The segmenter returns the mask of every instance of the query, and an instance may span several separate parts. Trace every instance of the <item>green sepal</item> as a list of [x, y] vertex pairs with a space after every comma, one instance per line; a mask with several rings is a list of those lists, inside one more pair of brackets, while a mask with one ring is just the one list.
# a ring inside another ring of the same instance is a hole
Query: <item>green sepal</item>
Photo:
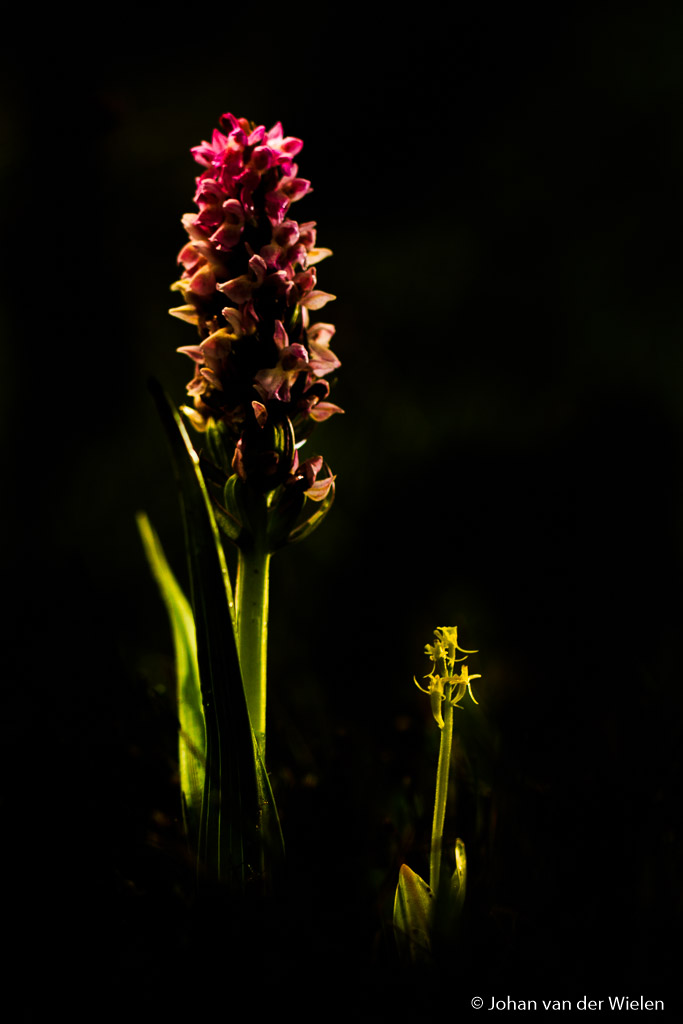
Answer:
[[206, 759], [206, 735], [199, 674], [195, 625], [191, 607], [171, 570], [158, 537], [145, 512], [138, 512], [136, 519], [146, 555], [168, 613], [174, 643], [177, 689], [177, 707], [179, 723], [179, 772], [185, 827], [191, 847], [196, 850], [198, 842]]
[[434, 911], [434, 895], [429, 885], [407, 865], [403, 864], [400, 870], [394, 904], [393, 925], [400, 958], [415, 963], [427, 963], [431, 957], [431, 945], [432, 923]]
[[274, 802], [263, 803], [265, 772], [255, 756], [255, 741], [247, 709], [236, 642], [236, 620], [233, 596], [220, 536], [198, 458], [180, 416], [156, 381], [149, 383], [170, 443], [180, 494], [190, 570], [191, 594], [197, 638], [197, 655], [206, 728], [206, 770], [198, 846], [199, 877], [211, 884], [219, 883], [235, 894], [263, 889], [270, 862], [281, 858], [281, 843], [277, 844], [277, 829], [264, 825], [276, 816]]

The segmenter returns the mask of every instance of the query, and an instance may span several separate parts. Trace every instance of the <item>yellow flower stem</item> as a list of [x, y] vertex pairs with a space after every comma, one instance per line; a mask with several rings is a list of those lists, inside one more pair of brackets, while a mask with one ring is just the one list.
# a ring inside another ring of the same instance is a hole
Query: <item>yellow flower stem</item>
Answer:
[[430, 856], [430, 887], [435, 897], [438, 892], [442, 855], [444, 825], [451, 754], [453, 723], [453, 706], [447, 698], [442, 704], [443, 726], [441, 730], [433, 823]]
[[266, 672], [269, 600], [269, 579], [270, 553], [258, 544], [254, 544], [245, 550], [239, 549], [236, 588], [236, 601], [239, 655], [248, 711], [263, 763], [265, 763], [266, 721]]

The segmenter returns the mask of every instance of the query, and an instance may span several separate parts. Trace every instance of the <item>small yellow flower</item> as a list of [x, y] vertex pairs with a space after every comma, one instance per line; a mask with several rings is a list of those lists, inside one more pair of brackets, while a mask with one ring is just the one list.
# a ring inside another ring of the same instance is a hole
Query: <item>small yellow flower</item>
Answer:
[[458, 659], [455, 652], [459, 650], [462, 654], [479, 653], [473, 650], [468, 651], [460, 647], [458, 643], [458, 634], [457, 627], [438, 627], [435, 631], [435, 636], [442, 646], [446, 648], [448, 657], [453, 662], [466, 660], [463, 658]]
[[420, 685], [414, 676], [415, 683], [421, 691], [429, 695], [433, 715], [440, 729], [444, 728], [444, 723], [441, 708], [442, 702], [447, 699], [444, 689], [448, 679], [432, 673], [424, 677], [429, 680], [429, 686], [427, 689]]
[[474, 697], [471, 686], [471, 681], [477, 678], [481, 678], [481, 674], [469, 674], [468, 666], [464, 665], [459, 674], [447, 681], [455, 686], [450, 695], [450, 700], [454, 707], [461, 701], [464, 696], [465, 692], [469, 691], [470, 697], [475, 704], [479, 703]]
[[446, 649], [439, 640], [433, 645], [426, 644], [425, 648], [425, 652], [435, 664], [440, 659], [445, 659], [447, 655]]
[[[435, 664], [440, 661], [443, 665], [444, 674], [433, 671], [423, 678], [429, 681], [427, 689], [414, 679], [419, 689], [430, 696], [432, 713], [440, 729], [444, 728], [442, 709], [442, 701], [447, 701], [454, 707], [458, 706], [468, 690], [473, 703], [478, 704], [472, 692], [471, 681], [477, 678], [482, 678], [480, 674], [469, 675], [469, 668], [465, 664], [459, 673], [455, 673], [455, 665], [466, 660], [468, 655], [478, 651], [467, 651], [459, 646], [457, 638], [457, 627], [439, 627], [434, 631], [435, 641], [433, 645], [426, 645], [425, 652]], [[457, 658], [458, 651], [466, 657]]]

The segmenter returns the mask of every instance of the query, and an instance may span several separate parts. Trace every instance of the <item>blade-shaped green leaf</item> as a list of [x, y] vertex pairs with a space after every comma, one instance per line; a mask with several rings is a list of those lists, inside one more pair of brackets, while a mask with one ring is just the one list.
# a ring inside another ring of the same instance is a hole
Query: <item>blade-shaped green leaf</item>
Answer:
[[137, 514], [137, 523], [148, 561], [159, 588], [167, 610], [171, 626], [175, 653], [178, 716], [180, 725], [179, 744], [179, 768], [184, 817], [189, 840], [193, 849], [197, 848], [199, 833], [206, 758], [206, 736], [200, 684], [195, 626], [192, 610], [168, 564], [158, 537], [144, 512]]
[[403, 864], [400, 870], [394, 905], [393, 923], [398, 947], [401, 957], [414, 963], [423, 963], [429, 961], [431, 953], [431, 937], [434, 897], [431, 889], [423, 879], [410, 869], [409, 865]]
[[197, 456], [179, 414], [155, 381], [150, 384], [171, 446], [180, 493], [190, 570], [191, 594], [197, 637], [197, 652], [206, 727], [206, 773], [199, 842], [199, 862], [207, 880], [223, 884], [235, 892], [243, 892], [247, 882], [262, 879], [268, 862], [280, 856], [266, 848], [266, 837], [276, 835], [274, 828], [264, 828], [264, 818], [276, 814], [274, 805], [262, 803], [263, 784], [255, 755], [255, 746], [242, 683], [236, 639], [236, 621], [232, 591], [220, 537]]

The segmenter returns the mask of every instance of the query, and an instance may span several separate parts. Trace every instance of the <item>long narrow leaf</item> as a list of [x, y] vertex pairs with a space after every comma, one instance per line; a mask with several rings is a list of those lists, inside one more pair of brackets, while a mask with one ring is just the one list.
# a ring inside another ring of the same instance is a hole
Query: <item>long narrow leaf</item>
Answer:
[[177, 684], [177, 703], [180, 728], [179, 743], [179, 769], [185, 826], [191, 846], [196, 850], [198, 842], [206, 759], [206, 736], [200, 684], [195, 626], [192, 610], [171, 570], [158, 537], [144, 512], [137, 514], [137, 523], [148, 561], [159, 588], [169, 616], [174, 644]]
[[247, 882], [263, 877], [265, 861], [271, 860], [265, 847], [263, 817], [266, 810], [272, 815], [274, 807], [265, 808], [262, 802], [263, 785], [255, 754], [255, 746], [244, 693], [238, 657], [233, 597], [221, 541], [197, 456], [178, 413], [155, 381], [150, 384], [170, 443], [180, 491], [190, 569], [191, 593], [197, 637], [197, 653], [206, 726], [206, 774], [199, 842], [199, 859], [207, 880], [224, 884], [233, 892], [243, 892]]
[[262, 841], [268, 861], [268, 866], [275, 877], [280, 875], [284, 862], [284, 841], [278, 814], [269, 778], [255, 739], [254, 740], [254, 753], [256, 766], [263, 835]]

